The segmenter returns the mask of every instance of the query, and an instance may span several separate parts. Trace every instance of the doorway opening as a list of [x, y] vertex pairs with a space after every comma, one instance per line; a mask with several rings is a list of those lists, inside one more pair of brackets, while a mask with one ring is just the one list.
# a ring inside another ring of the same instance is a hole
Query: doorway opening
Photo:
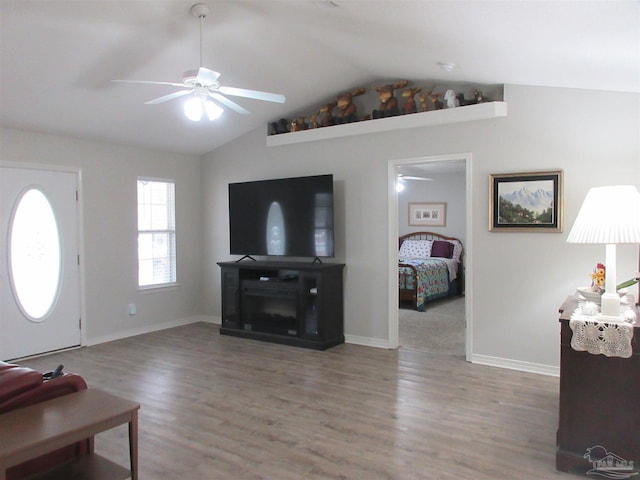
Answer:
[[[470, 362], [472, 349], [472, 325], [471, 304], [473, 293], [472, 270], [472, 166], [470, 153], [391, 160], [388, 165], [389, 224], [389, 348], [402, 347], [401, 337], [408, 348], [415, 348], [420, 343], [415, 332], [436, 329], [431, 335], [431, 343], [440, 333], [443, 339], [442, 351], [447, 349], [446, 342], [451, 342], [457, 349], [457, 354], [463, 354]], [[399, 236], [417, 231], [428, 231], [460, 239], [463, 246], [461, 277], [463, 295], [443, 298], [424, 304], [425, 312], [416, 312], [416, 305], [406, 305], [407, 309], [400, 309], [398, 256]], [[428, 214], [423, 226], [418, 222], [408, 220], [412, 209], [419, 202], [433, 204], [435, 209], [441, 209], [443, 204], [449, 207], [443, 222], [430, 222], [439, 226], [429, 226]], [[399, 193], [396, 189], [399, 173], [405, 182], [405, 190]], [[457, 316], [458, 326], [451, 329], [447, 321]], [[415, 331], [400, 332], [402, 315], [404, 328], [415, 329]], [[419, 322], [428, 316], [431, 324], [427, 327]], [[463, 335], [464, 341], [459, 336], [455, 339], [449, 338], [450, 334]], [[443, 327], [438, 330], [438, 324], [445, 326], [449, 331]]]

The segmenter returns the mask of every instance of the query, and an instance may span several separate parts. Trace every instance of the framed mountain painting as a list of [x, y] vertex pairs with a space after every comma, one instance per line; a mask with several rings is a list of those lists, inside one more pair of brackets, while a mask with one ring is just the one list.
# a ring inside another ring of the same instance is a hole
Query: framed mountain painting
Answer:
[[494, 174], [489, 175], [490, 204], [489, 231], [550, 232], [562, 232], [563, 226], [563, 171], [559, 170], [549, 171]]

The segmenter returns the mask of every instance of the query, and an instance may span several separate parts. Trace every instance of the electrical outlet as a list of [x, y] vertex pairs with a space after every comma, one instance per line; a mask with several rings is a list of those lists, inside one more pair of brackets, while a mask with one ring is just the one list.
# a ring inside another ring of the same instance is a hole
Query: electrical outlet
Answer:
[[128, 313], [130, 316], [135, 315], [136, 315], [137, 311], [137, 308], [135, 304], [134, 303], [130, 303], [128, 306]]

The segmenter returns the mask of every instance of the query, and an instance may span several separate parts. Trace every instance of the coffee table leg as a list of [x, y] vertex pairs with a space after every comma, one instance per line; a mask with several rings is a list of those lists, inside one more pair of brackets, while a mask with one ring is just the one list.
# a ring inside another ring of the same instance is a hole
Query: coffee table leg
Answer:
[[138, 480], [138, 410], [133, 410], [131, 420], [129, 423], [129, 444], [130, 452], [131, 474], [131, 480]]

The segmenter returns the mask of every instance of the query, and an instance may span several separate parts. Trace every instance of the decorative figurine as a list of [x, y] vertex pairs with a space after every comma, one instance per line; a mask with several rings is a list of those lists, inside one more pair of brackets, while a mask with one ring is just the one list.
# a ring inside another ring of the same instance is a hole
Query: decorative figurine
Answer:
[[591, 276], [592, 282], [591, 286], [594, 290], [597, 289], [604, 289], [605, 285], [606, 275], [606, 269], [605, 265], [601, 263], [597, 263], [596, 267], [594, 268], [593, 273], [589, 276]]
[[287, 119], [283, 118], [282, 117], [279, 121], [279, 133], [288, 133], [289, 131], [289, 123]]
[[299, 117], [291, 121], [291, 126], [290, 130], [291, 132], [295, 132], [299, 131], [306, 130], [308, 129], [308, 125], [305, 121], [305, 117]]
[[336, 116], [336, 122], [340, 124], [353, 122], [357, 121], [356, 112], [356, 105], [352, 101], [353, 97], [356, 96], [361, 95], [366, 92], [365, 88], [361, 87], [353, 90], [353, 91], [343, 94], [338, 97], [337, 104], [338, 110]]
[[337, 104], [337, 102], [330, 102], [330, 103], [322, 105], [319, 112], [320, 121], [319, 123], [321, 127], [331, 126], [336, 124], [335, 118], [333, 115], [333, 111]]
[[478, 90], [474, 90], [474, 95], [476, 104], [477, 103], [483, 103], [491, 101], [487, 98], [483, 96], [482, 92]]
[[270, 127], [269, 134], [272, 135], [280, 134], [289, 132], [289, 124], [287, 120], [283, 118], [282, 117], [279, 121], [270, 123]]
[[403, 107], [403, 114], [411, 114], [417, 112], [417, 107], [415, 99], [414, 100], [415, 95], [421, 91], [421, 87], [417, 87], [413, 88], [405, 88], [402, 92], [401, 96], [405, 99], [405, 103]]
[[394, 96], [394, 90], [405, 87], [409, 82], [406, 80], [401, 80], [394, 84], [390, 84], [377, 88], [376, 90], [379, 94], [380, 105], [378, 109], [373, 111], [372, 116], [374, 119], [386, 117], [395, 116], [399, 114], [397, 99]]
[[442, 95], [439, 93], [436, 94], [432, 94], [431, 97], [431, 102], [433, 103], [435, 111], [436, 110], [443, 109], [444, 103], [438, 99]]
[[418, 98], [420, 105], [420, 109], [423, 113], [424, 112], [428, 111], [428, 105], [431, 99], [432, 91], [433, 90], [430, 90], [418, 96]]
[[446, 108], [454, 108], [460, 106], [460, 102], [456, 96], [455, 91], [451, 89], [450, 89], [446, 91], [444, 95], [444, 99], [446, 103]]
[[310, 129], [318, 128], [319, 126], [317, 119], [321, 111], [317, 111], [310, 115], [308, 124]]

